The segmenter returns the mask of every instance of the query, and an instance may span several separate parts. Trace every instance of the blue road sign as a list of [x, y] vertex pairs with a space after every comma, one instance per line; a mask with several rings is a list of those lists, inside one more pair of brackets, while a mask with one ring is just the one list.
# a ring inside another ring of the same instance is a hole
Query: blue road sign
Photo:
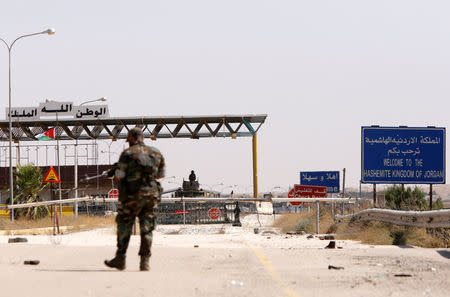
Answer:
[[386, 127], [362, 127], [361, 136], [361, 183], [387, 183], [410, 184], [441, 184], [445, 183], [445, 128], [436, 128], [432, 127], [428, 128]]
[[310, 171], [306, 172], [300, 172], [300, 184], [303, 185], [326, 186], [328, 193], [339, 193], [340, 189], [340, 176], [339, 171]]

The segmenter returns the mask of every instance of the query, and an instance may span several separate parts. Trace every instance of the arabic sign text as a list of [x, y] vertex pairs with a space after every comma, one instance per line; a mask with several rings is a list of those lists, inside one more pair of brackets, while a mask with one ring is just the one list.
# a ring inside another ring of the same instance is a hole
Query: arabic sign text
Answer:
[[327, 193], [339, 193], [340, 189], [340, 171], [310, 171], [308, 172], [300, 172], [300, 185], [305, 185], [326, 186], [327, 188]]
[[430, 184], [445, 183], [445, 128], [402, 128], [380, 127], [362, 127], [361, 142], [362, 157], [361, 162], [361, 181], [364, 183], [417, 183]]

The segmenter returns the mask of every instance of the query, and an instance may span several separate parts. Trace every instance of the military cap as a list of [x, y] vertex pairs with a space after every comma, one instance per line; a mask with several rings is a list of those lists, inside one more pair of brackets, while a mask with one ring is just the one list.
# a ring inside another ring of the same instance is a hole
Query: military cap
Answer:
[[128, 132], [128, 136], [131, 136], [137, 138], [140, 136], [144, 136], [143, 135], [142, 129], [138, 127], [135, 127], [131, 129]]

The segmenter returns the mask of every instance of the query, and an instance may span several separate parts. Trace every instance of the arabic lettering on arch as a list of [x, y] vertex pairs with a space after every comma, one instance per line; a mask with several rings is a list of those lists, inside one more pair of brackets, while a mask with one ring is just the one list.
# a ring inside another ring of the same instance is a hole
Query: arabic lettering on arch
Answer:
[[71, 102], [48, 101], [40, 104], [37, 110], [40, 115], [46, 117], [53, 116], [57, 115], [63, 117], [68, 116], [73, 117], [79, 119], [91, 119], [104, 118], [109, 117], [109, 110], [107, 105], [96, 105], [76, 106]]
[[75, 117], [79, 119], [89, 119], [104, 118], [109, 117], [109, 113], [107, 105], [90, 105], [86, 106], [77, 106], [74, 108], [78, 111], [75, 113]]
[[[38, 119], [38, 109], [35, 107], [21, 107], [19, 108], [11, 108], [11, 117], [12, 119], [23, 120], [33, 120]], [[7, 120], [9, 117], [8, 108], [5, 108], [5, 112]]]
[[62, 116], [60, 117], [70, 116], [74, 116], [73, 106], [73, 102], [67, 102], [51, 101], [47, 101], [39, 104], [38, 111], [39, 116], [47, 117]]

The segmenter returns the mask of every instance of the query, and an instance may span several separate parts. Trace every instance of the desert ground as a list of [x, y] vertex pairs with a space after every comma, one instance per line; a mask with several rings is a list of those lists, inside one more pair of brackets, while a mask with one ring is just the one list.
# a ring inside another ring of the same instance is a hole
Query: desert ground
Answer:
[[[233, 227], [229, 225], [161, 225], [155, 230], [150, 272], [138, 271], [138, 256], [139, 236], [133, 236], [130, 243], [126, 271], [115, 271], [104, 266], [103, 260], [113, 256], [115, 249], [115, 228], [105, 228], [53, 236], [49, 234], [20, 236], [28, 239], [27, 243], [7, 243], [14, 235], [0, 236], [0, 296], [32, 297], [47, 296], [236, 296], [450, 296], [450, 249], [427, 249], [408, 246], [371, 246], [352, 241], [336, 240], [336, 249], [325, 249], [330, 240], [322, 240], [317, 236], [280, 234], [278, 230], [270, 227], [273, 217], [260, 215], [260, 224], [253, 215], [242, 219], [243, 227]], [[23, 265], [26, 260], [40, 260], [39, 265]], [[336, 267], [341, 269], [330, 269], [329, 265]]]

